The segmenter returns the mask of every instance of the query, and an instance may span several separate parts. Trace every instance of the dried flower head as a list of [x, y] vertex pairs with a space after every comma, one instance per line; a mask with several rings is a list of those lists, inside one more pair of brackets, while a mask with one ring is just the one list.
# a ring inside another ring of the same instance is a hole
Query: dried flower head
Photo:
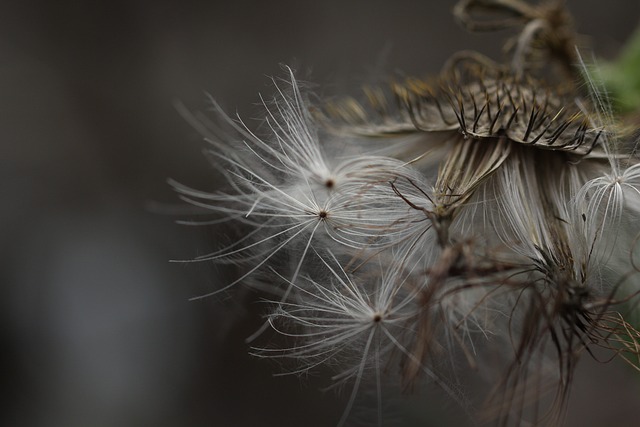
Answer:
[[[275, 85], [276, 96], [265, 104], [262, 134], [252, 130], [239, 119], [231, 119], [214, 103], [214, 108], [229, 132], [214, 131], [198, 122], [211, 143], [210, 153], [226, 178], [228, 188], [210, 194], [173, 183], [184, 199], [217, 215], [213, 222], [236, 222], [245, 233], [231, 244], [195, 260], [237, 263], [241, 275], [203, 298], [244, 283], [268, 292], [271, 309], [266, 325], [292, 342], [282, 349], [254, 343], [256, 356], [297, 361], [290, 373], [302, 374], [322, 365], [334, 369], [333, 384], [350, 387], [349, 402], [338, 424], [344, 426], [364, 384], [373, 379], [379, 408], [383, 391], [382, 372], [396, 379], [406, 391], [415, 388], [426, 378], [467, 409], [475, 399], [464, 392], [457, 376], [462, 361], [494, 385], [483, 412], [500, 425], [553, 425], [562, 423], [576, 365], [581, 354], [601, 347], [639, 369], [640, 333], [624, 315], [639, 292], [640, 163], [633, 140], [617, 126], [604, 94], [575, 48], [577, 37], [562, 0], [531, 5], [520, 0], [461, 0], [453, 12], [468, 30], [517, 29], [517, 35], [504, 44], [509, 59], [501, 64], [473, 51], [454, 54], [437, 77], [404, 79], [385, 86], [366, 87], [362, 96], [314, 102], [287, 67], [288, 78]], [[497, 372], [486, 361], [500, 360], [504, 370]]]

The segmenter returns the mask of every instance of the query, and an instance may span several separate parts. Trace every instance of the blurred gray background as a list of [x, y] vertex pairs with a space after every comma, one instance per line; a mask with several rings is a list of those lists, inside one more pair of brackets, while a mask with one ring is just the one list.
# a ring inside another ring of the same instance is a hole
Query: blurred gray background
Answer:
[[[214, 189], [216, 176], [201, 152], [206, 143], [182, 119], [172, 104], [178, 99], [192, 110], [206, 110], [205, 92], [211, 93], [229, 111], [252, 117], [259, 92], [271, 93], [269, 76], [283, 76], [279, 63], [295, 65], [300, 75], [332, 93], [354, 93], [358, 82], [379, 79], [398, 70], [411, 75], [436, 72], [449, 55], [459, 49], [476, 49], [496, 56], [500, 38], [493, 35], [469, 35], [455, 25], [450, 13], [454, 1], [192, 1], [1, 1], [0, 5], [0, 257], [1, 267], [0, 332], [3, 399], [2, 426], [334, 426], [345, 403], [332, 393], [319, 393], [315, 378], [271, 377], [278, 365], [249, 357], [244, 339], [261, 323], [256, 296], [242, 293], [236, 298], [213, 298], [192, 303], [187, 300], [223, 283], [223, 269], [209, 264], [169, 264], [169, 259], [188, 259], [217, 246], [216, 230], [175, 225], [178, 216], [167, 214], [178, 201], [166, 182], [169, 177], [196, 188]], [[596, 365], [584, 357], [569, 408], [570, 426], [635, 426], [640, 416], [640, 379], [619, 363]], [[640, 19], [640, 4], [636, 0], [582, 1], [570, 1], [580, 32], [591, 35], [596, 53], [612, 58]], [[409, 415], [404, 425], [459, 425], [458, 409], [436, 395], [408, 396], [401, 410]]]

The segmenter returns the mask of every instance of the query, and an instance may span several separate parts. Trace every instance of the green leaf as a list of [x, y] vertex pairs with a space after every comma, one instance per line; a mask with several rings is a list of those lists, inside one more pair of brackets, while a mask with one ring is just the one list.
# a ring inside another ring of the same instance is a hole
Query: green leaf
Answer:
[[640, 28], [638, 28], [627, 43], [616, 61], [601, 65], [599, 72], [608, 91], [611, 95], [611, 100], [618, 111], [623, 113], [640, 110]]

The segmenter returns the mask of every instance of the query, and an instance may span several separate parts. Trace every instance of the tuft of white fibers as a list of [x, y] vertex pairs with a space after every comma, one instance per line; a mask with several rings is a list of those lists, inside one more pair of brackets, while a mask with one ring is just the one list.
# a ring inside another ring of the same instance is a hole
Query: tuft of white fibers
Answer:
[[[321, 148], [317, 130], [308, 112], [309, 106], [290, 70], [289, 92], [276, 86], [278, 95], [269, 103], [263, 102], [266, 112], [265, 122], [269, 130], [267, 137], [259, 137], [240, 121], [236, 122], [227, 117], [223, 117], [243, 140], [239, 143], [227, 145], [221, 140], [210, 140], [213, 147], [209, 153], [227, 166], [225, 174], [230, 190], [211, 193], [200, 191], [172, 182], [183, 200], [254, 229], [229, 246], [186, 262], [218, 261], [235, 263], [248, 266], [240, 277], [210, 293], [195, 298], [204, 298], [226, 290], [273, 264], [278, 264], [293, 256], [294, 264], [288, 277], [293, 283], [303, 269], [307, 254], [314, 243], [331, 248], [337, 252], [349, 251], [354, 256], [366, 257], [366, 252], [391, 247], [406, 240], [416, 222], [405, 202], [394, 193], [393, 182], [400, 180], [404, 183], [424, 180], [421, 174], [400, 160], [381, 156], [338, 157], [326, 155]], [[272, 288], [270, 292], [281, 292]]]
[[[299, 366], [286, 374], [303, 374], [323, 364], [336, 370], [331, 387], [351, 387], [347, 405], [338, 425], [344, 425], [362, 388], [373, 380], [379, 407], [382, 403], [382, 371], [388, 369], [390, 361], [395, 357], [404, 360], [403, 382], [412, 382], [415, 378], [405, 378], [410, 369], [413, 376], [425, 376], [437, 384], [449, 395], [462, 403], [463, 399], [458, 390], [437, 375], [431, 368], [426, 354], [431, 352], [430, 346], [441, 347], [443, 343], [435, 343], [436, 337], [425, 336], [439, 328], [434, 313], [435, 302], [427, 305], [420, 297], [421, 286], [416, 285], [417, 278], [402, 265], [378, 257], [354, 273], [347, 273], [336, 256], [330, 252], [322, 256], [315, 251], [315, 260], [323, 267], [314, 270], [314, 274], [300, 276], [295, 283], [274, 271], [293, 290], [286, 301], [274, 301], [275, 310], [269, 317], [269, 322], [275, 331], [294, 341], [294, 345], [286, 348], [253, 348], [254, 353], [261, 357], [294, 359]], [[425, 317], [434, 324], [416, 326], [416, 320]], [[422, 354], [415, 348], [423, 348]]]

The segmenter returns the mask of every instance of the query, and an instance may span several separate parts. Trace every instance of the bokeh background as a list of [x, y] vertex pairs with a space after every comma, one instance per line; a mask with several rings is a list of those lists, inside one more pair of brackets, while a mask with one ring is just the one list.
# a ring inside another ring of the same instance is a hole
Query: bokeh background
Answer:
[[[200, 189], [215, 189], [217, 176], [202, 154], [205, 143], [174, 109], [177, 100], [193, 111], [206, 110], [205, 92], [211, 93], [228, 110], [252, 118], [259, 93], [271, 93], [269, 76], [283, 76], [280, 63], [292, 64], [305, 79], [318, 83], [319, 93], [354, 93], [359, 82], [378, 80], [398, 71], [419, 75], [436, 72], [449, 55], [459, 49], [475, 49], [496, 56], [501, 35], [469, 35], [456, 26], [450, 12], [454, 1], [300, 1], [197, 1], [193, 0], [27, 1], [0, 1], [0, 359], [3, 397], [0, 424], [10, 426], [333, 426], [343, 410], [344, 399], [317, 390], [315, 378], [273, 377], [279, 366], [249, 356], [244, 340], [261, 322], [256, 296], [241, 292], [234, 298], [218, 297], [190, 303], [188, 299], [224, 284], [224, 270], [211, 264], [170, 264], [169, 259], [188, 259], [216, 247], [219, 230], [175, 225], [174, 221], [181, 217], [177, 198], [166, 183], [168, 177]], [[569, 408], [569, 426], [636, 426], [640, 415], [640, 378], [620, 363], [597, 365], [583, 357]], [[594, 52], [603, 57], [613, 57], [640, 20], [640, 2], [624, 0], [569, 1], [580, 32], [590, 35]], [[432, 392], [404, 398], [405, 425], [462, 425], [459, 410]]]

